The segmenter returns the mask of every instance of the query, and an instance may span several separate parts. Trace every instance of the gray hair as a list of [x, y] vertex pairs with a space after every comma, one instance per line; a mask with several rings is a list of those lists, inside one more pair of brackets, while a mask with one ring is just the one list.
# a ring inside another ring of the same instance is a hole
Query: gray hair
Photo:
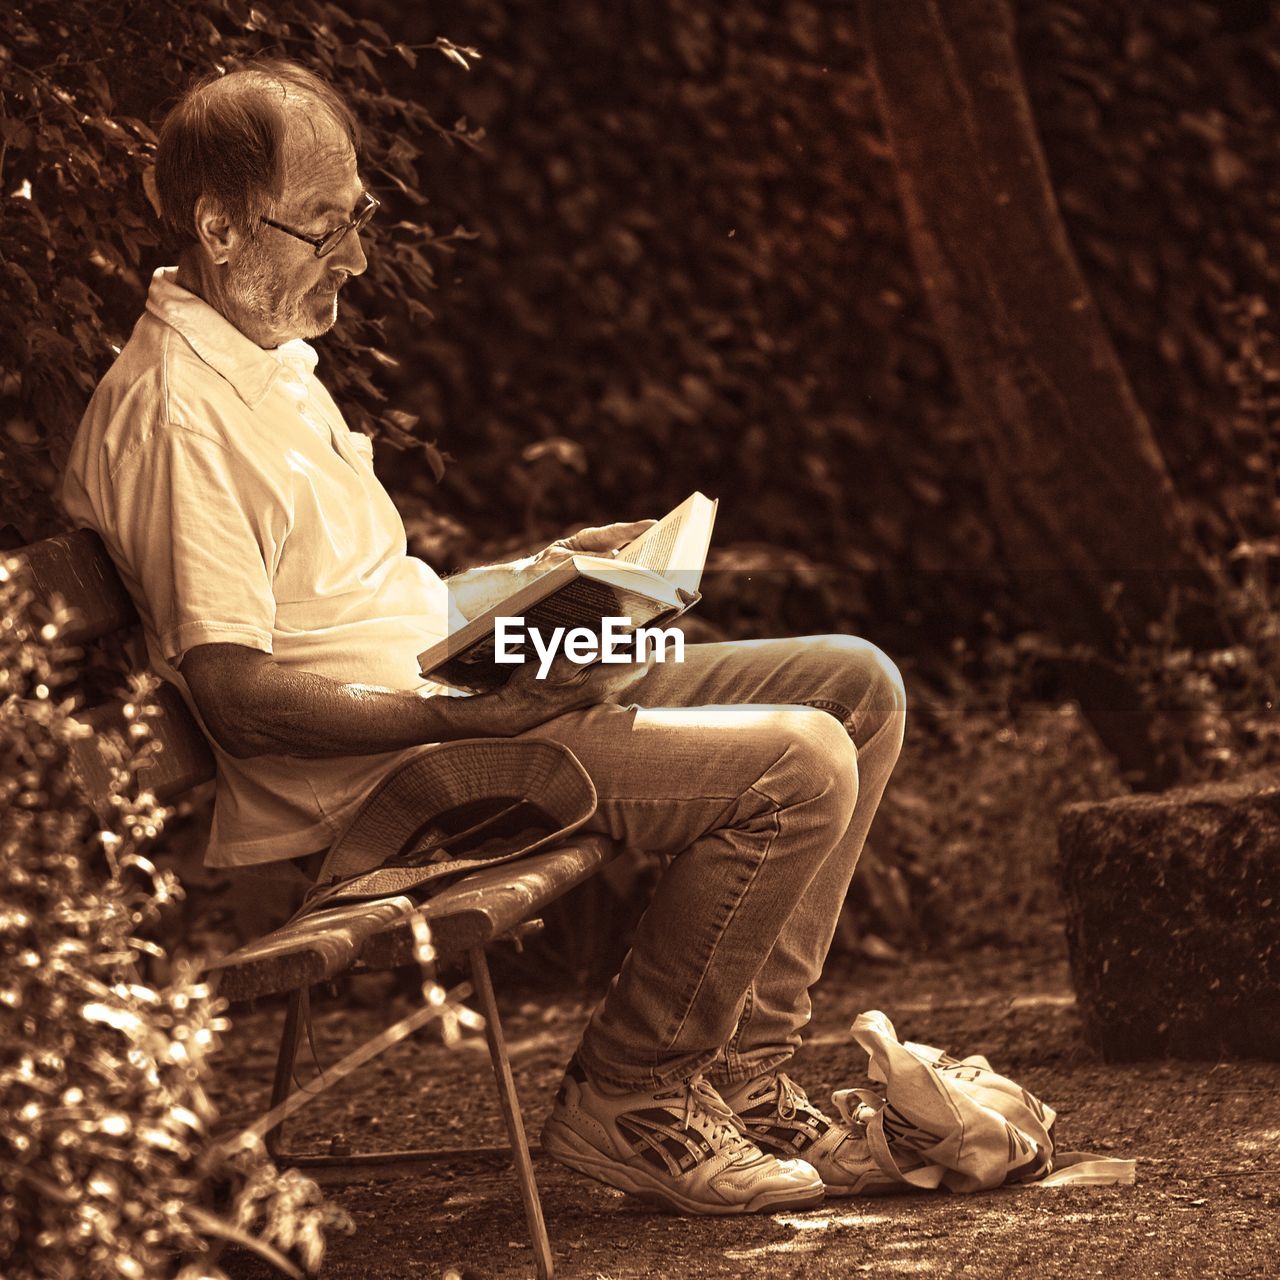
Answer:
[[237, 227], [252, 233], [258, 219], [283, 192], [282, 148], [292, 117], [296, 121], [298, 101], [319, 109], [345, 134], [358, 154], [360, 141], [358, 124], [349, 106], [330, 84], [303, 66], [285, 59], [261, 59], [206, 77], [192, 86], [169, 112], [160, 128], [155, 165], [155, 186], [162, 225], [182, 249], [197, 242], [196, 203], [203, 195], [214, 199]]

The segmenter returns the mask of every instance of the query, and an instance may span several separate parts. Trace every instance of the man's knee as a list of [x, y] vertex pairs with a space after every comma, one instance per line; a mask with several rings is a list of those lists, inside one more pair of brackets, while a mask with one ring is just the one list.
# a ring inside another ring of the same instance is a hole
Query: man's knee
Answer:
[[823, 809], [829, 821], [841, 830], [851, 817], [858, 798], [859, 779], [857, 750], [842, 724], [828, 713], [808, 707], [798, 706], [779, 710], [780, 728], [788, 747], [782, 763], [787, 766], [794, 795]]
[[882, 705], [885, 720], [905, 724], [907, 700], [905, 685], [901, 672], [891, 658], [875, 645], [865, 642], [870, 652], [867, 658], [875, 672], [875, 687]]
[[852, 688], [861, 694], [849, 714], [859, 716], [860, 739], [864, 740], [883, 725], [896, 727], [899, 738], [905, 724], [907, 700], [904, 680], [894, 661], [876, 645], [860, 637], [849, 635], [831, 635], [820, 638], [825, 650], [831, 654], [841, 669], [850, 673]]

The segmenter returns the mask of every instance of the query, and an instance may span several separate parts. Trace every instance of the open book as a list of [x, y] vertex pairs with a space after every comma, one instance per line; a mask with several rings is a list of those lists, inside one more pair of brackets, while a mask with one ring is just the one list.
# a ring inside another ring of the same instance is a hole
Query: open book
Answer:
[[[498, 661], [499, 649], [511, 654], [512, 619], [521, 620], [523, 632], [550, 637], [560, 627], [561, 636], [575, 628], [587, 628], [599, 636], [607, 619], [626, 619], [625, 623], [609, 625], [614, 634], [669, 623], [699, 599], [698, 588], [707, 554], [717, 503], [697, 492], [613, 556], [578, 554], [537, 578], [419, 655], [420, 674], [465, 689], [486, 692], [506, 682], [516, 666]], [[525, 661], [535, 657], [526, 640]]]

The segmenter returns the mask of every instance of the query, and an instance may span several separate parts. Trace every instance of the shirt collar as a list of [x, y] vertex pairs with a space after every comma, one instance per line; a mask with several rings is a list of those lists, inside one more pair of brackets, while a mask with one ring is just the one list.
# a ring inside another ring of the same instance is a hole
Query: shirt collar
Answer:
[[243, 401], [252, 408], [260, 403], [283, 368], [287, 367], [302, 375], [313, 372], [319, 359], [316, 351], [302, 339], [291, 339], [275, 349], [263, 349], [249, 339], [203, 299], [176, 283], [177, 267], [162, 267], [154, 273], [147, 299], [147, 310], [180, 333], [200, 358], [229, 382]]
[[266, 353], [279, 363], [304, 376], [313, 372], [318, 362], [318, 355], [314, 348], [301, 339], [295, 338]]

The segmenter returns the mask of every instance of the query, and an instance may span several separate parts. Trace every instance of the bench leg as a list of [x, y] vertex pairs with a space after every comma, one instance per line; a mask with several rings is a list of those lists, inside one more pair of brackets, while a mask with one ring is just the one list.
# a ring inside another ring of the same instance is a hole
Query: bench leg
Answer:
[[494, 995], [491, 979], [483, 945], [470, 949], [469, 958], [474, 985], [485, 1021], [485, 1033], [498, 1086], [499, 1097], [510, 1140], [517, 1178], [532, 1241], [539, 1280], [550, 1280], [553, 1274], [553, 1261], [521, 1112]]
[[[298, 988], [288, 994], [286, 1012], [268, 1111], [273, 1110], [289, 1096], [293, 1087], [296, 1058], [301, 1038], [302, 1026], [301, 1013], [305, 988]], [[285, 1120], [283, 1120], [265, 1135], [265, 1144], [269, 1155], [276, 1161], [287, 1161], [291, 1155], [283, 1148]]]
[[[349, 1155], [293, 1152], [284, 1146], [285, 1120], [264, 1135], [268, 1152], [277, 1163], [294, 1165], [322, 1178], [324, 1170], [402, 1165], [478, 1156], [512, 1158], [534, 1252], [538, 1280], [552, 1280], [553, 1260], [524, 1127], [483, 945], [468, 951], [473, 983], [485, 1021], [486, 1037], [497, 1085], [500, 1104], [511, 1147], [479, 1147], [382, 1151]], [[285, 1100], [293, 1090], [296, 1059], [302, 1036], [303, 989], [289, 993], [270, 1103], [272, 1110]]]

